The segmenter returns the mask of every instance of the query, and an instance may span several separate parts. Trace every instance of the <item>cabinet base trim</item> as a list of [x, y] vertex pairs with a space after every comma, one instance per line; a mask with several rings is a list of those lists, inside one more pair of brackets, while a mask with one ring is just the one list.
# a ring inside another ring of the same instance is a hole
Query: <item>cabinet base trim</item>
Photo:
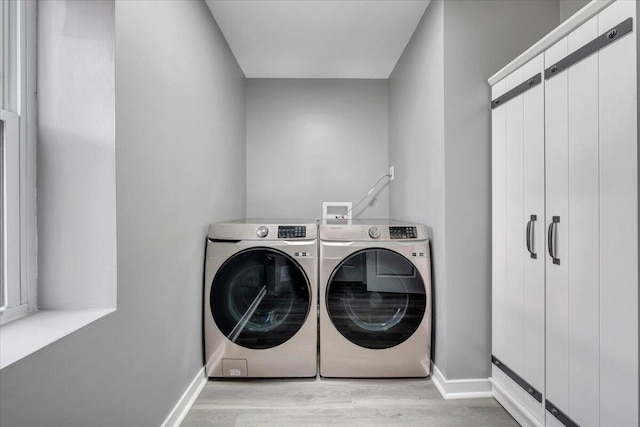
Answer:
[[440, 371], [435, 364], [432, 363], [432, 373], [431, 378], [434, 384], [444, 399], [459, 399], [482, 398], [492, 397], [491, 384], [488, 379], [469, 379], [447, 380]]
[[512, 398], [510, 394], [492, 378], [488, 378], [492, 386], [492, 395], [522, 427], [544, 427], [544, 425], [538, 420], [521, 404]]

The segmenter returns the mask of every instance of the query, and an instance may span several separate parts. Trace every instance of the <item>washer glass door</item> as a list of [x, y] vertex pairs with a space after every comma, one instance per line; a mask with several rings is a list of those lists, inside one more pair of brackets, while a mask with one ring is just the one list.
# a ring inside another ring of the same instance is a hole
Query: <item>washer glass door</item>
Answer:
[[328, 282], [326, 297], [327, 310], [332, 323], [342, 335], [350, 341], [359, 346], [371, 349], [383, 349], [393, 347], [407, 340], [418, 328], [424, 317], [427, 302], [424, 282], [417, 269], [403, 256], [393, 251], [385, 249], [366, 249], [353, 254], [341, 262], [334, 271]]
[[304, 323], [310, 310], [311, 296], [309, 282], [303, 270], [293, 258], [283, 252], [270, 248], [252, 248], [238, 253], [228, 259], [220, 268], [213, 279], [210, 296], [210, 305], [214, 321], [222, 333], [231, 341], [241, 346], [252, 349], [266, 349], [280, 345], [294, 336]]

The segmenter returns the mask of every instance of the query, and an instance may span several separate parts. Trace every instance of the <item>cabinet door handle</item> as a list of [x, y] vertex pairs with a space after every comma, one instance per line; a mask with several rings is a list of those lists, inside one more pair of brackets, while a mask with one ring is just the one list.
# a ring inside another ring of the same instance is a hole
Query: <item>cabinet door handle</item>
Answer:
[[533, 233], [535, 229], [535, 225], [534, 222], [537, 221], [537, 215], [530, 215], [530, 219], [527, 223], [526, 232], [526, 243], [527, 249], [532, 259], [537, 259], [537, 255], [534, 251], [534, 237]]
[[556, 244], [557, 236], [556, 238], [557, 225], [560, 221], [560, 216], [553, 216], [552, 221], [549, 225], [548, 230], [548, 250], [549, 254], [553, 261], [553, 263], [559, 265], [561, 260], [557, 257], [557, 249]]

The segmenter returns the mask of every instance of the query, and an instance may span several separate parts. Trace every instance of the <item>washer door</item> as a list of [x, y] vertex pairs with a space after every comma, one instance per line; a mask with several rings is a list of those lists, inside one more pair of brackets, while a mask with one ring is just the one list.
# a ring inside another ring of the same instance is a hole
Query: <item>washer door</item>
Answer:
[[231, 257], [222, 265], [213, 279], [210, 296], [210, 305], [213, 318], [220, 331], [231, 341], [241, 346], [252, 349], [266, 349], [280, 345], [294, 336], [304, 323], [310, 310], [311, 302], [310, 285], [305, 273], [292, 257], [280, 251], [270, 248], [252, 248], [238, 253]]
[[401, 255], [388, 249], [367, 249], [353, 254], [341, 262], [334, 271], [329, 280], [326, 296], [326, 303], [329, 316], [334, 325], [343, 336], [356, 345], [371, 349], [383, 349], [393, 347], [407, 340], [417, 329], [423, 320], [427, 303], [424, 281], [411, 262]]

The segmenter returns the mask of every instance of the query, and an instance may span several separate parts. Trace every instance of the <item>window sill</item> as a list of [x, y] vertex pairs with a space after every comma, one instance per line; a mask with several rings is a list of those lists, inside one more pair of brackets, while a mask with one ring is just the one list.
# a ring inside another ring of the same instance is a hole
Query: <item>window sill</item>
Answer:
[[91, 323], [115, 311], [115, 308], [102, 309], [58, 310], [42, 310], [4, 325], [0, 327], [0, 369], [2, 369]]

